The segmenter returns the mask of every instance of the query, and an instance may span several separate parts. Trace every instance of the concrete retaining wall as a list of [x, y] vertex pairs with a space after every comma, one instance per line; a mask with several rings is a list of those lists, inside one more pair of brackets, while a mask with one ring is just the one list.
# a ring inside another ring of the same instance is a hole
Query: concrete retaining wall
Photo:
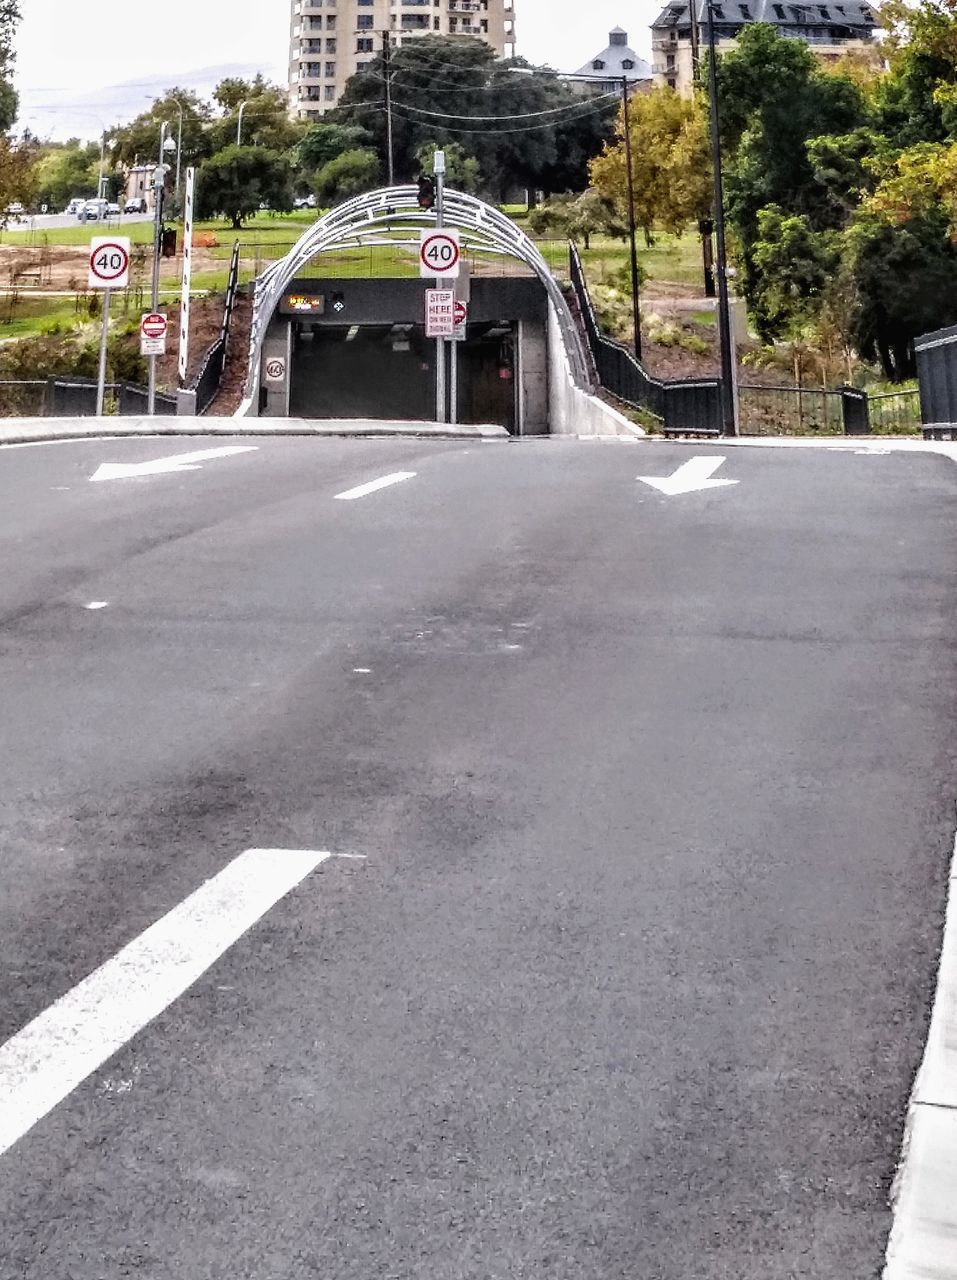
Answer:
[[630, 437], [640, 437], [647, 434], [611, 406], [574, 383], [554, 306], [549, 302], [547, 323], [549, 391], [549, 430], [552, 435], [612, 435]]

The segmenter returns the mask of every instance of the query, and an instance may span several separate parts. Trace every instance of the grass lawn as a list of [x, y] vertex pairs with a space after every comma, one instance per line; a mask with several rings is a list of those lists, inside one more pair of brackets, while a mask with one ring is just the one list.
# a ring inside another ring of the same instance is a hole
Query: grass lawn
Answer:
[[12, 309], [7, 299], [0, 299], [0, 341], [32, 337], [48, 332], [58, 325], [63, 333], [83, 322], [88, 322], [89, 318], [85, 312], [77, 312], [74, 298], [26, 297], [21, 297]]

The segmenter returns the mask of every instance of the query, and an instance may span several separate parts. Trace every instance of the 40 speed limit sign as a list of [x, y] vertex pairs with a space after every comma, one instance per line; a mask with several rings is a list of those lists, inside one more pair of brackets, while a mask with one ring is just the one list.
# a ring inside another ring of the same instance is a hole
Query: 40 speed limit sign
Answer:
[[88, 287], [103, 289], [117, 289], [126, 288], [129, 283], [130, 251], [130, 240], [126, 237], [94, 237], [90, 244]]
[[458, 229], [422, 229], [420, 241], [420, 276], [424, 278], [457, 278], [460, 273], [460, 245]]

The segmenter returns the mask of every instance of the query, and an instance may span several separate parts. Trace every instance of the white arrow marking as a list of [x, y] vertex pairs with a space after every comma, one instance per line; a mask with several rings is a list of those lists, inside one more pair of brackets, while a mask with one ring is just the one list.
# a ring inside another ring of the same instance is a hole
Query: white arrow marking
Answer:
[[736, 479], [713, 479], [709, 477], [727, 460], [725, 456], [713, 456], [697, 455], [680, 466], [673, 474], [667, 477], [638, 476], [637, 479], [668, 496], [676, 496], [684, 493], [738, 484]]
[[188, 453], [141, 463], [125, 464], [110, 463], [102, 464], [90, 478], [93, 482], [199, 469], [198, 464], [211, 459], [234, 455], [256, 450], [258, 446], [227, 446]]
[[186, 991], [265, 914], [332, 854], [328, 851], [248, 849], [65, 994], [0, 1047], [0, 1156], [91, 1074]]

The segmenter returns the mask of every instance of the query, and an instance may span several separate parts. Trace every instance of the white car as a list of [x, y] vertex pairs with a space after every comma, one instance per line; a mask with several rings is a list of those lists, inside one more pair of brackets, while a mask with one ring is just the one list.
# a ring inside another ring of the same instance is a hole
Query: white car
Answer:
[[84, 202], [77, 211], [77, 216], [80, 222], [105, 220], [108, 216], [109, 203], [104, 199], [92, 199]]

